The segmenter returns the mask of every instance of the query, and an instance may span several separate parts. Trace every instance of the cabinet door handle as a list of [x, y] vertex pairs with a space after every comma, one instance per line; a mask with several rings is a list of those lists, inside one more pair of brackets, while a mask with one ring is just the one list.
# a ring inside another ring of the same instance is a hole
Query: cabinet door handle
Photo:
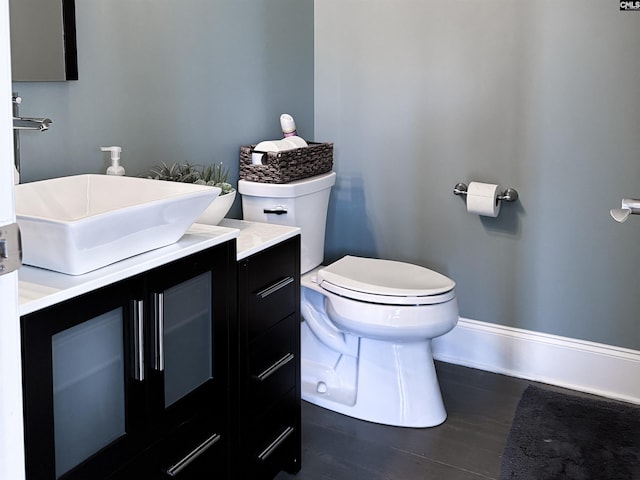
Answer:
[[292, 353], [288, 353], [273, 364], [266, 369], [261, 373], [257, 375], [257, 379], [262, 382], [288, 363], [295, 358]]
[[222, 438], [219, 434], [214, 434], [199, 445], [192, 451], [179, 461], [165, 471], [169, 477], [174, 477], [180, 474], [180, 472], [188, 466]]
[[295, 428], [288, 426], [277, 438], [258, 455], [258, 459], [261, 461], [265, 461], [294, 431]]
[[160, 372], [164, 371], [164, 293], [153, 293], [154, 317], [154, 350], [153, 354], [154, 358], [154, 369]]
[[133, 322], [133, 378], [137, 381], [144, 381], [145, 377], [144, 348], [144, 302], [141, 300], [132, 300]]
[[295, 281], [293, 277], [287, 277], [264, 289], [256, 294], [262, 299], [263, 299], [283, 288], [288, 285]]

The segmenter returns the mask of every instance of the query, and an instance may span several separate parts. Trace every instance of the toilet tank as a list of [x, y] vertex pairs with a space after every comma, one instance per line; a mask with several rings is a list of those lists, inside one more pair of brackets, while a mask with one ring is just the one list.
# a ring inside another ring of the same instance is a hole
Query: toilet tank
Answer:
[[241, 195], [243, 215], [244, 220], [301, 227], [301, 273], [305, 273], [322, 263], [324, 255], [325, 230], [328, 204], [331, 187], [335, 184], [336, 176], [335, 172], [324, 174], [284, 184], [270, 184], [239, 180], [238, 185], [238, 190]]

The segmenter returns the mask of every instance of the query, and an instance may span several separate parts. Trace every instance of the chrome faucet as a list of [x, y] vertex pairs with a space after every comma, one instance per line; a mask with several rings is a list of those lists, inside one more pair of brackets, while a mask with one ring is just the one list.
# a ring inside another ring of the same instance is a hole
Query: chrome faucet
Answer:
[[49, 126], [52, 122], [49, 118], [14, 117], [13, 118], [13, 128], [16, 130], [34, 130], [43, 131], [48, 130]]
[[48, 118], [19, 117], [19, 106], [22, 102], [22, 98], [15, 91], [12, 94], [13, 118], [14, 142], [14, 161], [17, 172], [20, 173], [20, 145], [19, 130], [29, 130], [44, 131], [48, 130], [53, 121]]

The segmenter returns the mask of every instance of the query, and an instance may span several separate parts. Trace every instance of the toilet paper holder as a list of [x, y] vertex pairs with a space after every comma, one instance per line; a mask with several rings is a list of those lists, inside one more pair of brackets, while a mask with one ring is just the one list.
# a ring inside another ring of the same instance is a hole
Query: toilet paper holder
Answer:
[[[519, 196], [517, 191], [513, 188], [508, 188], [501, 193], [503, 194], [496, 196], [499, 201], [513, 202], [518, 200]], [[465, 183], [457, 183], [454, 188], [453, 193], [456, 195], [467, 195], [467, 191], [468, 187]]]

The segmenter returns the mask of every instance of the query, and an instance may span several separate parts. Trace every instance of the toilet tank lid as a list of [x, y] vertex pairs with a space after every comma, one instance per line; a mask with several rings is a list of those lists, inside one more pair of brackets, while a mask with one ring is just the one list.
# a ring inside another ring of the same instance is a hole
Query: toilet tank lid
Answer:
[[336, 172], [330, 172], [325, 174], [314, 176], [291, 182], [282, 184], [275, 184], [255, 182], [244, 180], [238, 180], [238, 192], [243, 195], [272, 198], [291, 198], [298, 197], [326, 189], [331, 188], [336, 182]]
[[341, 259], [318, 271], [318, 278], [320, 285], [324, 281], [352, 291], [376, 295], [407, 297], [423, 297], [439, 295], [452, 291], [455, 286], [455, 282], [444, 275], [421, 266], [395, 261], [350, 256], [346, 256]]

